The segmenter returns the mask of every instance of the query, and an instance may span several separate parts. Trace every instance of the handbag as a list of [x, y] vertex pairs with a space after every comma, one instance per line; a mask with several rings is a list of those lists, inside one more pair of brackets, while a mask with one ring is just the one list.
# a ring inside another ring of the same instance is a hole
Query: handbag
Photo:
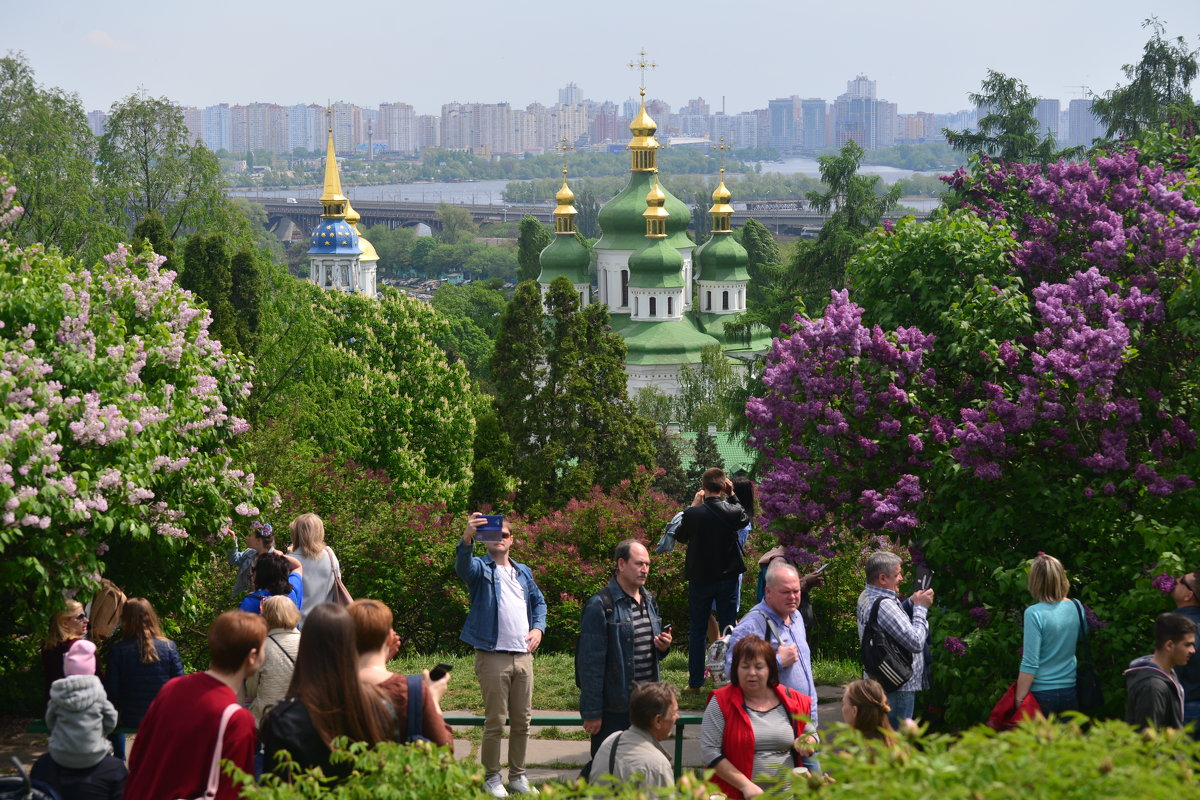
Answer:
[[877, 621], [879, 606], [885, 598], [879, 597], [874, 601], [869, 618], [863, 630], [863, 637], [861, 643], [861, 656], [864, 669], [868, 676], [878, 681], [886, 692], [895, 692], [913, 676], [913, 654], [896, 643]]
[[1087, 632], [1087, 625], [1081, 602], [1073, 599], [1079, 619], [1079, 632], [1076, 643], [1081, 639], [1083, 644], [1083, 659], [1077, 667], [1076, 682], [1077, 703], [1080, 710], [1089, 716], [1095, 716], [1101, 712], [1104, 706], [1104, 696], [1100, 680], [1092, 662]]
[[1016, 727], [1018, 723], [1026, 719], [1030, 719], [1042, 713], [1040, 707], [1032, 693], [1028, 693], [1018, 708], [1015, 702], [1017, 685], [1015, 681], [1008, 688], [1000, 700], [995, 705], [988, 718], [987, 725], [997, 731], [1010, 730]]
[[232, 703], [224, 709], [218, 731], [218, 735], [211, 762], [206, 791], [198, 800], [212, 800], [216, 797], [220, 776], [220, 767], [223, 739], [228, 723], [232, 716], [240, 707], [237, 703]]
[[342, 606], [347, 606], [353, 602], [353, 598], [346, 588], [342, 580], [340, 565], [332, 549], [327, 547], [331, 562], [333, 582], [330, 589], [330, 593], [329, 602]]

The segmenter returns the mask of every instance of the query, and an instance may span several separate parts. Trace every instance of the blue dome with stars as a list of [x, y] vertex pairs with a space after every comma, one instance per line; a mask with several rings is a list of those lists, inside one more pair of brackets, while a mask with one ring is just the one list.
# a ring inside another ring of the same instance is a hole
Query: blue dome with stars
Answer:
[[358, 255], [362, 254], [357, 235], [349, 224], [343, 218], [323, 218], [314, 230], [310, 238], [311, 245], [307, 254], [317, 254]]

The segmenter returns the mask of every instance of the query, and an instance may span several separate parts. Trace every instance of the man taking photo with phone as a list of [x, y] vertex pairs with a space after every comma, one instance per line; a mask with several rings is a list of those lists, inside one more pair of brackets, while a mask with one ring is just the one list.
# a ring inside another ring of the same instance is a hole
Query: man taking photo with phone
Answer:
[[[530, 726], [533, 676], [532, 655], [540, 644], [546, 625], [546, 604], [529, 568], [509, 559], [513, 538], [510, 524], [505, 519], [498, 541], [486, 541], [486, 556], [473, 556], [472, 552], [477, 530], [489, 522], [480, 512], [469, 516], [462, 538], [456, 547], [455, 571], [469, 588], [471, 603], [460, 639], [475, 648], [475, 671], [481, 687], [485, 709], [485, 720], [480, 756], [486, 772], [484, 790], [495, 797], [506, 797], [510, 791], [518, 794], [537, 793], [529, 784], [525, 774], [526, 751]], [[510, 719], [508, 789], [500, 776], [500, 752], [505, 716]]]

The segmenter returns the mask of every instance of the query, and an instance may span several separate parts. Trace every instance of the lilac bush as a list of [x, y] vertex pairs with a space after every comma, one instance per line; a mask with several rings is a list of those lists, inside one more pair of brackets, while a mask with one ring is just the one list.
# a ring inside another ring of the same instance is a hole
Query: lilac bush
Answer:
[[931, 701], [953, 725], [978, 721], [1015, 672], [1028, 560], [1041, 550], [1060, 557], [1099, 632], [1093, 648], [1101, 673], [1115, 685], [1123, 664], [1146, 648], [1143, 620], [1164, 609], [1153, 574], [1199, 567], [1196, 427], [1200, 379], [1200, 308], [1195, 271], [1200, 249], [1200, 148], [1187, 138], [1161, 131], [1144, 152], [1135, 146], [1076, 162], [1029, 166], [982, 159], [948, 177], [958, 205], [923, 223], [902, 219], [890, 230], [875, 231], [847, 269], [850, 291], [836, 294], [824, 319], [798, 319], [771, 347], [762, 396], [747, 403], [752, 444], [762, 452], [760, 498], [776, 534], [814, 559], [828, 549], [833, 531], [847, 527], [888, 530], [934, 570], [940, 608], [933, 616], [936, 684]]
[[[36, 245], [23, 250], [0, 238], [0, 550], [4, 605], [13, 620], [45, 618], [57, 610], [64, 596], [89, 588], [103, 573], [115, 579], [131, 594], [150, 594], [167, 606], [183, 602], [187, 577], [216, 547], [228, 545], [235, 529], [244, 530], [272, 498], [246, 469], [235, 441], [249, 426], [239, 415], [251, 390], [249, 367], [208, 335], [209, 315], [175, 284], [175, 273], [160, 269], [162, 259], [150, 252], [135, 254], [123, 246], [90, 269]], [[12, 221], [10, 186], [0, 207], [0, 222]]]

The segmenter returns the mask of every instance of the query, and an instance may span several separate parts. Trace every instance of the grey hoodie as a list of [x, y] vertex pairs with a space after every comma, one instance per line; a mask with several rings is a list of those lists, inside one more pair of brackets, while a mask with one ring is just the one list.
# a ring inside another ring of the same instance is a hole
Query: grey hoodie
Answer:
[[1161, 727], [1182, 728], [1184, 723], [1183, 690], [1173, 674], [1165, 672], [1154, 663], [1151, 656], [1143, 656], [1132, 661], [1125, 673], [1127, 693], [1126, 722], [1137, 727]]
[[93, 767], [112, 751], [106, 738], [117, 726], [117, 712], [107, 697], [100, 679], [94, 675], [72, 675], [55, 681], [52, 685], [45, 720], [51, 731], [47, 750], [55, 762], [63, 767], [81, 769]]

